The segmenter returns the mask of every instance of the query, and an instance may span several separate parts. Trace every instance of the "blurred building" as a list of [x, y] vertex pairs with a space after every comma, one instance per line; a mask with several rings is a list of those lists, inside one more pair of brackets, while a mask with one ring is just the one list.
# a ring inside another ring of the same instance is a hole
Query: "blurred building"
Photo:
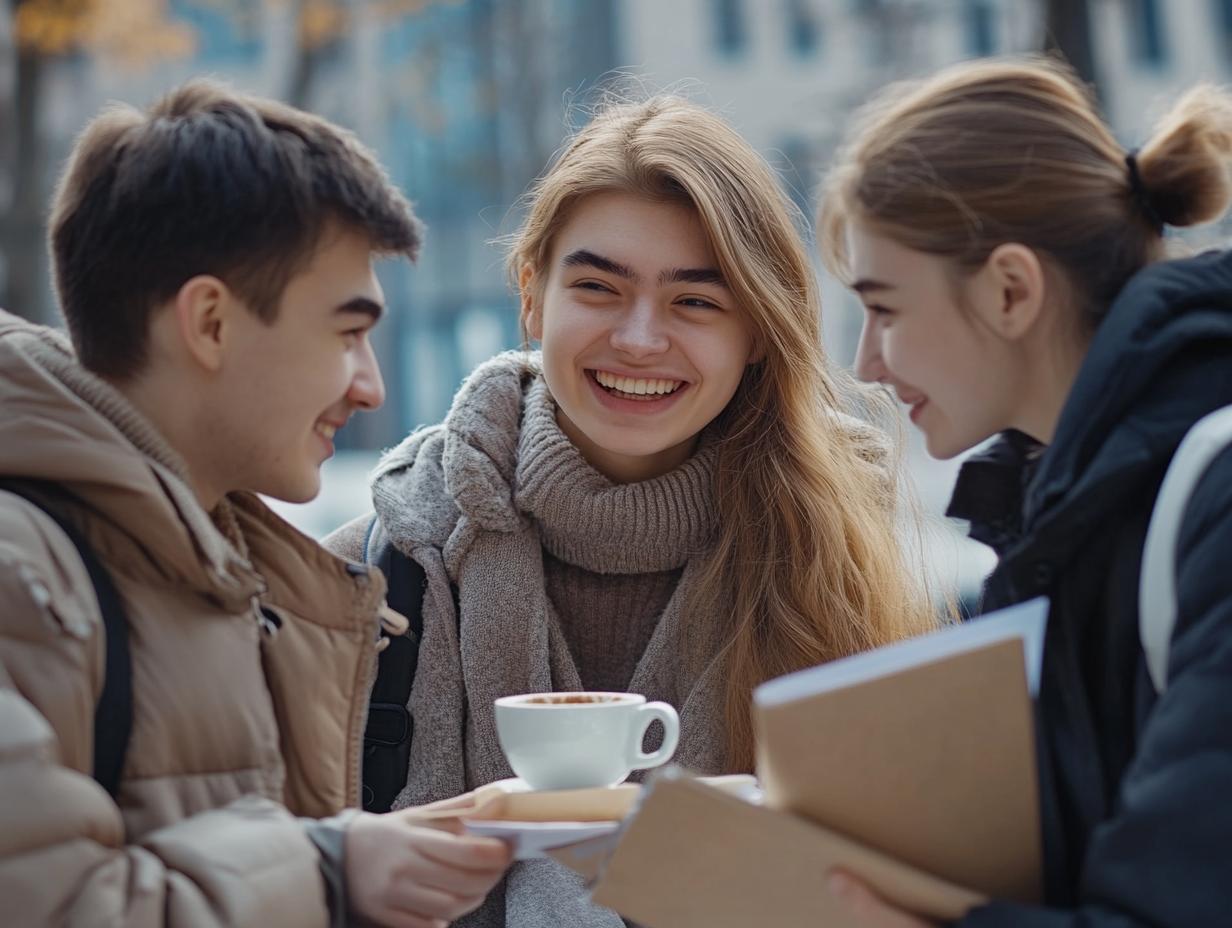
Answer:
[[[688, 79], [702, 98], [724, 113], [779, 170], [787, 189], [811, 225], [816, 186], [853, 110], [888, 82], [926, 73], [965, 58], [1036, 49], [1042, 41], [1041, 6], [1016, 0], [724, 0], [680, 0], [666, 5], [655, 0], [631, 0], [621, 6], [621, 58], [667, 83]], [[837, 361], [846, 364], [853, 358], [859, 323], [857, 305], [843, 289], [823, 277], [826, 342]]]
[[[616, 76], [635, 74], [649, 90], [676, 89], [718, 109], [775, 165], [803, 217], [812, 220], [814, 191], [852, 109], [889, 81], [916, 76], [968, 57], [1034, 51], [1045, 46], [1046, 22], [1076, 32], [1054, 38], [1083, 43], [1071, 55], [1088, 63], [1110, 121], [1128, 148], [1144, 140], [1156, 115], [1185, 87], [1202, 80], [1224, 83], [1232, 77], [1232, 0], [730, 0], [263, 0], [166, 0], [168, 15], [191, 36], [190, 51], [136, 67], [102, 55], [63, 55], [45, 69], [39, 124], [46, 137], [40, 195], [45, 203], [55, 171], [79, 126], [109, 98], [141, 103], [190, 74], [213, 73], [247, 89], [286, 98], [353, 128], [377, 150], [430, 228], [418, 268], [392, 263], [379, 270], [393, 311], [378, 331], [378, 348], [388, 380], [389, 401], [381, 411], [360, 417], [338, 437], [344, 450], [326, 471], [326, 493], [308, 508], [291, 511], [311, 531], [322, 531], [362, 508], [367, 495], [354, 489], [378, 448], [391, 445], [415, 425], [439, 420], [463, 375], [486, 356], [518, 343], [516, 303], [507, 285], [499, 240], [518, 226], [518, 198], [559, 147], [569, 126], [584, 122], [591, 92]], [[858, 305], [841, 288], [823, 280], [826, 344], [837, 363], [850, 364], [860, 323]], [[929, 461], [909, 428], [911, 469], [927, 509], [942, 510], [955, 465]], [[939, 531], [933, 559], [959, 564], [966, 586], [989, 562]], [[318, 35], [307, 42], [298, 15], [309, 9], [326, 15]], [[0, 24], [0, 56], [14, 57], [11, 21]], [[0, 204], [13, 200], [13, 178], [0, 171]], [[12, 73], [0, 70], [0, 94], [12, 91]], [[152, 4], [109, 2], [107, 9], [150, 8]]]
[[[353, 128], [377, 148], [395, 179], [408, 191], [431, 230], [419, 266], [412, 270], [395, 264], [381, 270], [394, 312], [379, 337], [391, 387], [389, 404], [345, 437], [350, 447], [379, 448], [414, 425], [440, 418], [460, 378], [481, 359], [518, 341], [515, 302], [506, 283], [500, 239], [518, 225], [517, 199], [559, 146], [569, 126], [584, 121], [591, 91], [620, 74], [637, 74], [649, 90], [676, 89], [718, 108], [776, 166], [803, 215], [811, 219], [813, 192], [851, 111], [882, 85], [966, 58], [1039, 49], [1044, 43], [1046, 0], [426, 0], [398, 3], [355, 0], [241, 3], [224, 0], [167, 0], [169, 16], [192, 32], [192, 54], [137, 67], [99, 55], [67, 55], [45, 70], [41, 115], [47, 168], [59, 165], [80, 125], [108, 98], [142, 102], [191, 74], [214, 73], [240, 86], [293, 100]], [[1070, 0], [1088, 8], [1094, 69], [1106, 111], [1128, 146], [1142, 141], [1161, 106], [1196, 80], [1227, 81], [1232, 74], [1232, 0]], [[849, 296], [825, 281], [826, 338], [837, 362], [849, 363], [859, 323]], [[336, 8], [346, 26], [305, 52], [293, 15], [307, 7]], [[13, 51], [8, 21], [0, 31], [0, 53]], [[43, 198], [50, 194], [53, 169], [41, 181]], [[10, 178], [0, 177], [1, 198]]]

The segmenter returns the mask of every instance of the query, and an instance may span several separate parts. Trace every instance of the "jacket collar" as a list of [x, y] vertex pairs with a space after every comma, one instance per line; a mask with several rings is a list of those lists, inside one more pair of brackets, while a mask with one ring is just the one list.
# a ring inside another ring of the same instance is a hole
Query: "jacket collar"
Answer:
[[1211, 252], [1189, 259], [1156, 263], [1137, 273], [1117, 297], [1096, 332], [1059, 419], [1054, 440], [1041, 460], [1039, 471], [1025, 498], [1025, 521], [1028, 526], [1066, 497], [1092, 493], [1101, 482], [1134, 480], [1131, 473], [1169, 456], [1194, 419], [1220, 404], [1220, 397], [1203, 386], [1194, 352], [1205, 346], [1224, 353], [1232, 342], [1232, 252]]
[[375, 616], [383, 600], [386, 587], [380, 572], [349, 562], [329, 552], [314, 540], [301, 533], [266, 506], [254, 493], [232, 493], [225, 501], [245, 544], [250, 563], [263, 580], [262, 604], [283, 610], [321, 626], [342, 630], [371, 626], [375, 635]]
[[1037, 466], [1044, 446], [1019, 431], [1007, 430], [983, 451], [968, 458], [961, 466], [946, 516], [968, 521], [970, 525], [969, 535], [975, 540], [989, 546], [1000, 555], [1021, 536], [1023, 504], [1026, 488]]
[[53, 484], [64, 503], [61, 507], [111, 569], [149, 586], [168, 586], [201, 594], [234, 612], [246, 608], [253, 597], [277, 589], [277, 600], [304, 615], [352, 613], [358, 581], [349, 576], [345, 564], [288, 525], [251, 494], [233, 494], [207, 514], [188, 485], [186, 465], [155, 428], [118, 390], [80, 366], [63, 334], [0, 311], [0, 436], [0, 478]]
[[1115, 511], [1161, 474], [1183, 434], [1199, 416], [1227, 402], [1232, 376], [1226, 370], [1226, 359], [1232, 347], [1232, 253], [1212, 252], [1190, 259], [1158, 263], [1139, 272], [1122, 291], [1097, 330], [1062, 411], [1052, 445], [1045, 447], [1018, 433], [1006, 433], [984, 453], [974, 456], [962, 467], [947, 515], [971, 520], [970, 536], [993, 547], [1002, 556], [1017, 554], [1020, 542], [1034, 550], [1046, 550], [1053, 561], [1066, 560], [1108, 513]]

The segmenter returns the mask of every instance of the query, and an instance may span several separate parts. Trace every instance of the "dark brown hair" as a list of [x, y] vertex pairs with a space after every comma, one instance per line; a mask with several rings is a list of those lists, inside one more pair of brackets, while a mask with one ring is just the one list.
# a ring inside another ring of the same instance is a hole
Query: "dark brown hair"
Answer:
[[326, 228], [335, 222], [368, 236], [375, 252], [416, 256], [422, 232], [409, 204], [371, 154], [353, 135], [316, 116], [274, 101], [234, 92], [213, 82], [196, 80], [179, 87], [143, 112], [126, 105], [111, 105], [89, 124], [77, 141], [57, 189], [52, 209], [50, 238], [55, 284], [69, 331], [83, 365], [101, 375], [121, 379], [136, 373], [145, 364], [150, 313], [198, 274], [220, 277], [261, 319], [272, 323], [287, 281], [308, 262]]
[[892, 85], [862, 111], [823, 188], [819, 237], [825, 262], [839, 277], [847, 277], [845, 231], [852, 220], [865, 222], [909, 248], [951, 259], [958, 271], [977, 269], [1000, 243], [1022, 243], [1049, 258], [1063, 272], [1070, 299], [1093, 327], [1132, 274], [1163, 255], [1162, 225], [1185, 226], [1220, 217], [1232, 198], [1228, 166], [1232, 150], [1232, 96], [1210, 85], [1193, 88], [1175, 106], [1130, 164], [1125, 151], [1099, 116], [1087, 90], [1064, 65], [1046, 58], [965, 62], [920, 82]]

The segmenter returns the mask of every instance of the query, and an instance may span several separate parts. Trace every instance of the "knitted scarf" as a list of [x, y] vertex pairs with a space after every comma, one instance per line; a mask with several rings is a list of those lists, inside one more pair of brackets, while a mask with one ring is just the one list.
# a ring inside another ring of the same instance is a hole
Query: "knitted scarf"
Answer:
[[[512, 351], [479, 367], [461, 388], [444, 423], [415, 433], [383, 458], [373, 482], [374, 507], [395, 546], [424, 564], [427, 580], [423, 609], [424, 631], [410, 706], [415, 724], [407, 786], [394, 805], [398, 808], [445, 798], [512, 774], [496, 740], [492, 700], [513, 693], [581, 689], [579, 676], [544, 588], [543, 550], [593, 572], [636, 573], [684, 567], [681, 580], [635, 670], [629, 690], [675, 705], [682, 717], [677, 761], [701, 773], [720, 773], [725, 752], [722, 669], [718, 657], [725, 637], [722, 620], [692, 624], [685, 640], [684, 621], [715, 525], [710, 496], [715, 450], [706, 443], [682, 467], [651, 481], [616, 486], [592, 469], [559, 430], [536, 355]], [[494, 893], [482, 909], [458, 924], [515, 928], [608, 928], [622, 925], [618, 915], [588, 904], [576, 875], [549, 860], [515, 866], [502, 893]], [[454, 588], [461, 616], [454, 614]]]

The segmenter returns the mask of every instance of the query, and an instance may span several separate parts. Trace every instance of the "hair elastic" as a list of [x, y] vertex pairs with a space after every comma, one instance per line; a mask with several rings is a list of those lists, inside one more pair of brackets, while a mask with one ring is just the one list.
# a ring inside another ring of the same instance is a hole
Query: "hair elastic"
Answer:
[[1141, 212], [1156, 229], [1161, 232], [1166, 224], [1160, 216], [1150, 201], [1149, 195], [1142, 180], [1137, 159], [1137, 149], [1133, 149], [1125, 157], [1125, 161], [1129, 174], [1130, 191]]

